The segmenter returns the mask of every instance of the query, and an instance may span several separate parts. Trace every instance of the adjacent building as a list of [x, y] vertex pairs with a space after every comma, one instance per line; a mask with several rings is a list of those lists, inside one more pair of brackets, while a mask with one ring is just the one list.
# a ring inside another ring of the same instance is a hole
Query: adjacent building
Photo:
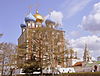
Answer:
[[87, 44], [85, 44], [84, 54], [83, 59], [84, 62], [91, 62], [92, 60], [92, 59], [91, 55], [87, 46]]
[[97, 61], [100, 61], [100, 55], [98, 58], [97, 56]]

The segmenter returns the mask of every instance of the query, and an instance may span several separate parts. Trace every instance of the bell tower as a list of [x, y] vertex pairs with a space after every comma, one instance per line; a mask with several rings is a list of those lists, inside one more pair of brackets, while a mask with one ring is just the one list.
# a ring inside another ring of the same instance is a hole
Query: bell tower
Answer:
[[92, 60], [90, 53], [88, 49], [87, 44], [85, 44], [84, 54], [83, 59], [84, 62], [91, 62]]

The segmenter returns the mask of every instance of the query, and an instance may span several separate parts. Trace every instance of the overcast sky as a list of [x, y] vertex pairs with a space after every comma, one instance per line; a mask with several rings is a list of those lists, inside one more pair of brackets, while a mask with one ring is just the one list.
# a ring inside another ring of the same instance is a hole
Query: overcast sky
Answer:
[[62, 24], [61, 28], [65, 31], [65, 38], [69, 40], [71, 46], [79, 52], [79, 56], [83, 56], [82, 55], [84, 48], [85, 43], [87, 43], [91, 53], [95, 58], [98, 56], [100, 56], [100, 0], [0, 0], [0, 33], [3, 33], [4, 35], [1, 39], [0, 37], [0, 42], [9, 42], [17, 44], [17, 40], [21, 33], [21, 31], [20, 24], [24, 22], [24, 18], [29, 11], [29, 7], [33, 7], [32, 8], [31, 12], [34, 14], [35, 13], [35, 9], [37, 8], [39, 9], [39, 13], [43, 15], [44, 16], [48, 16], [48, 12], [49, 14], [51, 10], [51, 17]]

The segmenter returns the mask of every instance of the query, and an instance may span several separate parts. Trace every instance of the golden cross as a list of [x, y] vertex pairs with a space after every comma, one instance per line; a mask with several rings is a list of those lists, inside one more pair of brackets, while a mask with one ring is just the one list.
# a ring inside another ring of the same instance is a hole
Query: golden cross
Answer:
[[34, 4], [35, 9], [38, 10], [40, 5], [41, 4], [38, 3]]
[[32, 7], [34, 6], [31, 5], [27, 8], [29, 8], [29, 14], [32, 10]]
[[51, 11], [54, 9], [49, 8], [48, 10], [49, 12], [47, 13], [51, 14]]

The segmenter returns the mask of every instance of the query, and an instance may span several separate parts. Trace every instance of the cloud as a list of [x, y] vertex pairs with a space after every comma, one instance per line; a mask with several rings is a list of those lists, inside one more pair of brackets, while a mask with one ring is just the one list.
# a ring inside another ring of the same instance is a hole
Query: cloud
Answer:
[[60, 25], [62, 25], [63, 16], [62, 12], [53, 10], [53, 11], [49, 13], [51, 14], [48, 14], [45, 18], [45, 19], [49, 19]]
[[74, 38], [77, 38], [81, 36], [81, 35], [80, 31], [78, 31], [74, 30], [76, 31], [74, 31], [69, 32], [68, 30], [68, 35]]
[[95, 4], [94, 5], [92, 12], [89, 12], [91, 13], [87, 16], [84, 16], [82, 20], [81, 26], [84, 30], [92, 32], [100, 32], [100, 2]]
[[65, 13], [65, 17], [68, 18], [72, 17], [74, 15], [78, 12], [85, 8], [87, 5], [91, 0], [67, 0], [61, 5], [63, 6], [61, 6], [64, 13]]
[[94, 57], [96, 57], [100, 55], [100, 37], [99, 37], [95, 35], [91, 36], [81, 37], [77, 39], [71, 39], [70, 42], [71, 46], [76, 49], [78, 50], [79, 57], [80, 55], [82, 58], [83, 54], [85, 43], [89, 44], [88, 45], [88, 47], [91, 53]]

